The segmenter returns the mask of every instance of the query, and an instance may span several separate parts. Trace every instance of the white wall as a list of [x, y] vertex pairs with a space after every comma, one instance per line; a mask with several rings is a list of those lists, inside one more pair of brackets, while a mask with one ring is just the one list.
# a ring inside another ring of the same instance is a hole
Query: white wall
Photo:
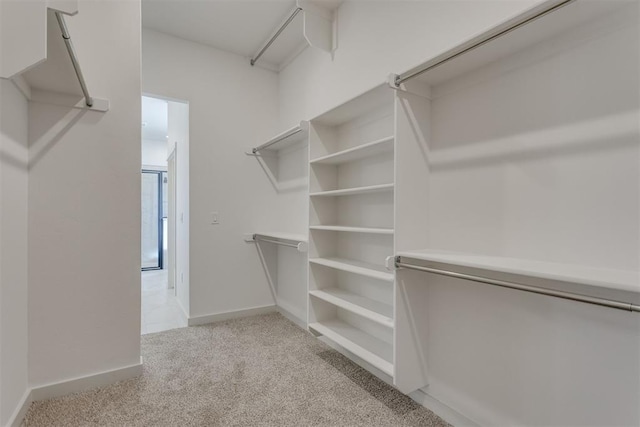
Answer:
[[29, 374], [31, 386], [36, 386], [136, 364], [140, 362], [140, 138], [141, 114], [140, 61], [140, 1], [121, 2], [81, 2], [79, 15], [67, 21], [89, 87], [95, 96], [110, 99], [111, 109], [105, 113], [34, 103], [29, 106]]
[[142, 142], [142, 167], [146, 166], [167, 167], [167, 149], [168, 145], [167, 141], [143, 139]]
[[338, 48], [334, 53], [334, 57], [318, 49], [308, 48], [279, 74], [279, 120], [282, 127], [292, 126], [299, 120], [311, 118], [364, 92], [385, 81], [390, 73], [400, 73], [423, 62], [427, 59], [539, 2], [539, 0], [492, 0], [474, 1], [470, 0], [370, 1], [347, 0], [338, 8], [337, 33]]
[[10, 81], [1, 79], [0, 84], [0, 425], [5, 425], [16, 409], [27, 390], [28, 385], [27, 344], [27, 242], [28, 124], [28, 112], [27, 101]]
[[[253, 245], [243, 241], [243, 234], [272, 224], [281, 212], [265, 209], [273, 195], [273, 188], [254, 158], [246, 156], [243, 151], [276, 133], [277, 111], [277, 75], [273, 72], [249, 65], [246, 58], [146, 29], [143, 32], [143, 89], [145, 93], [189, 101], [190, 119], [189, 154], [190, 181], [189, 198], [190, 255], [189, 268], [190, 303], [189, 316], [194, 317], [274, 304], [268, 284]], [[212, 226], [209, 215], [214, 211], [219, 211], [220, 224]]]

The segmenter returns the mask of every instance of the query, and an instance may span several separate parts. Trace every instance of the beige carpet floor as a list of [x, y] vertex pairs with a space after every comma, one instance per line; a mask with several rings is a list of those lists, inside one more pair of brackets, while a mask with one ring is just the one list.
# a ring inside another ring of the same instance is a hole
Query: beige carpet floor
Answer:
[[23, 423], [24, 426], [436, 426], [448, 426], [442, 419], [397, 391], [278, 314], [272, 314], [228, 321], [209, 325], [179, 329], [142, 336], [144, 372], [140, 377], [97, 389], [32, 404]]

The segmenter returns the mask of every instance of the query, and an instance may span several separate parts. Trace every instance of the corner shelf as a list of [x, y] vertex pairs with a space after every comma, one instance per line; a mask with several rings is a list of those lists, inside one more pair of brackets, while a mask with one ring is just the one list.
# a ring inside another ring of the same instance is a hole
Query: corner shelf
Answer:
[[393, 191], [394, 189], [394, 184], [392, 183], [390, 184], [383, 184], [367, 186], [334, 190], [315, 192], [310, 194], [311, 197], [324, 197], [345, 196], [365, 194], [376, 193], [380, 192]]
[[335, 231], [343, 232], [364, 233], [372, 234], [393, 235], [394, 231], [393, 229], [387, 228], [360, 227], [347, 226], [318, 225], [310, 226], [310, 230]]
[[384, 266], [348, 259], [335, 257], [328, 258], [313, 258], [309, 259], [310, 263], [316, 264], [351, 273], [376, 279], [390, 282], [394, 282], [394, 274], [387, 271]]
[[324, 336], [369, 363], [389, 376], [393, 376], [393, 346], [368, 334], [357, 328], [347, 323], [337, 319], [331, 319], [333, 320], [321, 321], [309, 324], [309, 328]]
[[380, 324], [389, 328], [393, 328], [394, 324], [393, 317], [393, 306], [358, 295], [352, 293], [339, 288], [327, 288], [325, 289], [310, 291], [310, 295], [323, 300], [336, 306]]
[[393, 152], [394, 146], [394, 136], [389, 136], [381, 139], [344, 150], [331, 154], [314, 159], [309, 162], [312, 164], [322, 164], [335, 165], [359, 160], [379, 154]]

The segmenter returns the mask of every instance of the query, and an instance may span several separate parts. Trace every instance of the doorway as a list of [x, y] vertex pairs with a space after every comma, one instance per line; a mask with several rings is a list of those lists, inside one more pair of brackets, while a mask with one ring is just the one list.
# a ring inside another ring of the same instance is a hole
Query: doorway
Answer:
[[141, 334], [151, 333], [188, 326], [188, 264], [184, 262], [188, 249], [188, 224], [184, 219], [186, 214], [188, 219], [188, 199], [184, 198], [188, 191], [188, 165], [178, 163], [177, 151], [188, 153], [188, 104], [153, 96], [142, 96], [142, 142], [141, 189], [142, 216], [141, 221], [141, 286], [142, 290], [141, 323]]

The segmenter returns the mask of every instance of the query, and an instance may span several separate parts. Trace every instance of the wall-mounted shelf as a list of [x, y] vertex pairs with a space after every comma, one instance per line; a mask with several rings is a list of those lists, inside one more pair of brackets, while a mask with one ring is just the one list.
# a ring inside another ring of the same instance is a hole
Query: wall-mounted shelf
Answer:
[[340, 232], [363, 233], [370, 234], [374, 234], [393, 235], [394, 230], [387, 228], [360, 227], [346, 226], [322, 225], [314, 225], [309, 227], [312, 230], [335, 231]]
[[[83, 51], [77, 52], [71, 41], [72, 31], [69, 31], [65, 17], [78, 14], [78, 1], [52, 1], [45, 2], [8, 2], [12, 10], [5, 16], [15, 22], [2, 22], [0, 28], [10, 30], [11, 37], [2, 37], [2, 77], [11, 78], [19, 89], [32, 101], [104, 112], [109, 110], [109, 100], [91, 97], [81, 66]], [[69, 20], [83, 18], [81, 14]], [[19, 28], [12, 28], [15, 23], [19, 23]]]
[[394, 274], [386, 270], [386, 267], [383, 266], [345, 258], [332, 257], [330, 258], [313, 258], [309, 259], [310, 263], [316, 264], [347, 272], [380, 280], [392, 282], [394, 279]]
[[465, 267], [493, 272], [503, 273], [528, 278], [543, 279], [548, 287], [559, 289], [558, 282], [568, 283], [580, 287], [587, 293], [600, 291], [601, 295], [609, 291], [622, 291], [635, 294], [637, 298], [636, 303], [640, 302], [640, 271], [634, 271], [607, 269], [588, 266], [564, 264], [533, 260], [494, 256], [467, 254], [430, 250], [421, 250], [417, 251], [400, 251], [397, 255], [407, 260], [428, 261], [435, 264]]
[[310, 164], [322, 164], [335, 165], [344, 163], [357, 161], [362, 159], [380, 154], [393, 152], [394, 140], [394, 136], [388, 136], [383, 138], [364, 144], [311, 160]]
[[309, 329], [323, 335], [388, 375], [393, 377], [393, 347], [392, 345], [374, 337], [359, 329], [343, 321], [336, 319], [331, 320], [316, 322], [309, 324]]
[[393, 306], [361, 296], [339, 288], [334, 287], [332, 288], [325, 288], [321, 290], [309, 291], [310, 295], [323, 300], [358, 315], [390, 328], [394, 327], [393, 316]]
[[245, 241], [254, 241], [258, 243], [263, 242], [283, 246], [291, 247], [296, 249], [300, 252], [307, 252], [308, 248], [307, 236], [292, 233], [272, 232], [267, 232], [265, 233], [255, 233], [246, 235]]
[[298, 125], [279, 134], [260, 145], [249, 150], [246, 154], [249, 155], [263, 155], [266, 153], [271, 154], [275, 154], [279, 151], [296, 144], [306, 142], [308, 137], [308, 122], [302, 120]]
[[295, 6], [283, 19], [280, 25], [275, 28], [269, 37], [260, 46], [250, 60], [250, 65], [254, 66], [261, 58], [273, 68], [282, 69], [297, 54], [303, 49], [309, 46], [319, 49], [328, 53], [332, 53], [336, 46], [333, 29], [335, 20], [334, 12], [343, 0], [297, 0]]
[[347, 196], [363, 194], [376, 193], [380, 192], [393, 191], [394, 187], [393, 183], [389, 184], [384, 184], [350, 188], [336, 190], [322, 191], [311, 193], [310, 194], [311, 197], [324, 197], [343, 196]]

